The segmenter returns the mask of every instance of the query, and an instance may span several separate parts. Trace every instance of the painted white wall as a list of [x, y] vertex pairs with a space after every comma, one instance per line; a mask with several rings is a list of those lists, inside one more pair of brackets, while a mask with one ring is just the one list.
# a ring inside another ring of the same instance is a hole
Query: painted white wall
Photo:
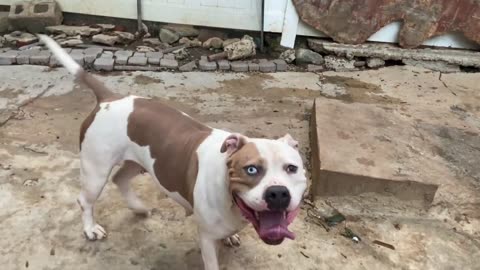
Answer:
[[[261, 30], [261, 0], [142, 0], [144, 19], [150, 21], [196, 25], [225, 28], [257, 31]], [[282, 33], [282, 45], [292, 48], [297, 35], [317, 37], [324, 37], [325, 35], [300, 21], [291, 0], [265, 0], [264, 31], [269, 32]], [[57, 0], [63, 11], [75, 13], [124, 18], [136, 19], [136, 0]], [[459, 48], [480, 49], [480, 45], [468, 40], [460, 34], [449, 34], [436, 37], [425, 41], [423, 45]], [[398, 21], [384, 27], [370, 37], [369, 41], [394, 43], [398, 42], [398, 35], [401, 25]], [[0, 5], [9, 5], [16, 0], [0, 0]]]

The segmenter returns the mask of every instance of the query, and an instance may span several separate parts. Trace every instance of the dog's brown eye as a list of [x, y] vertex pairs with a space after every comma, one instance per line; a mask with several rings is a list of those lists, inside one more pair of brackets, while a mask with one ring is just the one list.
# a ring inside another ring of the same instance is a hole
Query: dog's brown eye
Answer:
[[298, 168], [297, 166], [293, 165], [288, 165], [286, 168], [287, 173], [294, 174], [297, 172]]

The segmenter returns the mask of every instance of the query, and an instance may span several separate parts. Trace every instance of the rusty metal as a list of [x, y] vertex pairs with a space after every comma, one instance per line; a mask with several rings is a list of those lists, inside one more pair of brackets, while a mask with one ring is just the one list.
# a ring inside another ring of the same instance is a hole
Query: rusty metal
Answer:
[[402, 20], [403, 24], [399, 35], [399, 45], [406, 48], [417, 47], [431, 37], [451, 32], [460, 32], [480, 45], [480, 0], [341, 0], [292, 0], [301, 20], [332, 38], [338, 43], [359, 44], [365, 42], [370, 36], [389, 23]]

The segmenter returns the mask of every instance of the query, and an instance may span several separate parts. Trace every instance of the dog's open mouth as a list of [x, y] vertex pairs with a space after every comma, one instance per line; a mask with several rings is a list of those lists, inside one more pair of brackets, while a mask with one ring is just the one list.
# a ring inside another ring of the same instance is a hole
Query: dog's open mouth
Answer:
[[256, 211], [251, 208], [238, 196], [234, 194], [233, 196], [236, 203], [244, 217], [251, 222], [260, 237], [266, 244], [273, 245], [278, 245], [282, 243], [285, 238], [294, 239], [295, 237], [294, 233], [288, 230], [288, 226], [297, 215], [299, 208], [291, 212], [283, 211]]

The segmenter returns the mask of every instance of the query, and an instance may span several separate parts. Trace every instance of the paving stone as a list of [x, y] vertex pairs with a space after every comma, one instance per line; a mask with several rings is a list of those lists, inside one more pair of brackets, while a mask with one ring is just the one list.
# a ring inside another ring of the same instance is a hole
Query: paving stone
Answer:
[[197, 66], [195, 62], [196, 61], [192, 61], [190, 62], [185, 64], [180, 67], [179, 66], [179, 70], [184, 72], [189, 71], [191, 71], [197, 68]]
[[101, 48], [95, 47], [91, 47], [93, 48], [88, 48], [84, 50], [84, 54], [85, 54], [84, 60], [86, 64], [92, 64], [95, 60], [97, 58], [101, 55], [102, 55], [103, 49]]
[[100, 58], [97, 58], [94, 62], [94, 69], [98, 71], [112, 71], [114, 66], [114, 60], [113, 58], [109, 58], [104, 57]]
[[32, 55], [30, 58], [30, 64], [35, 65], [48, 65], [50, 61], [51, 53], [48, 51], [42, 51], [38, 54]]
[[82, 49], [72, 49], [70, 53], [72, 55], [84, 55], [84, 50]]
[[212, 71], [217, 69], [217, 63], [215, 62], [211, 62], [203, 60], [200, 60], [199, 63], [199, 69], [203, 71]]
[[119, 71], [160, 71], [163, 69], [159, 66], [140, 66], [122, 65], [115, 65], [113, 68], [114, 70]]
[[259, 71], [260, 68], [258, 63], [248, 62], [248, 67], [249, 71], [253, 72], [254, 71]]
[[16, 59], [17, 64], [30, 64], [30, 57], [33, 55], [39, 54], [41, 50], [37, 49], [30, 49], [28, 50], [20, 51], [17, 56]]
[[128, 65], [145, 66], [147, 64], [148, 60], [146, 57], [142, 56], [133, 56], [128, 59]]
[[227, 60], [220, 60], [217, 62], [219, 70], [230, 70], [230, 62]]
[[128, 62], [129, 56], [121, 55], [119, 55], [115, 57], [115, 63], [119, 65], [126, 65]]
[[288, 65], [285, 60], [281, 59], [277, 59], [272, 61], [275, 63], [276, 67], [276, 71], [287, 71]]
[[275, 72], [276, 70], [276, 66], [274, 62], [266, 61], [268, 62], [260, 62], [259, 64], [261, 73], [262, 72]]
[[84, 65], [84, 57], [83, 53], [81, 54], [77, 53], [73, 53], [73, 50], [72, 53], [70, 55], [76, 62], [82, 66]]
[[163, 67], [167, 68], [174, 69], [178, 68], [178, 62], [174, 59], [165, 59], [165, 58], [160, 60], [160, 66]]
[[145, 53], [143, 52], [135, 52], [133, 56], [134, 57], [145, 57]]
[[249, 69], [249, 67], [247, 63], [245, 62], [232, 62], [230, 63], [231, 69], [232, 71], [239, 72], [247, 72]]
[[202, 55], [200, 59], [200, 60], [207, 61], [208, 61], [208, 57], [204, 55]]
[[100, 57], [113, 58], [114, 55], [113, 52], [109, 51], [104, 51], [100, 56]]
[[91, 47], [86, 49], [82, 52], [87, 55], [94, 54], [100, 55], [103, 51], [104, 50], [100, 47]]
[[16, 62], [16, 56], [17, 56], [19, 52], [14, 50], [11, 50], [0, 54], [0, 65], [8, 65], [15, 64]]

